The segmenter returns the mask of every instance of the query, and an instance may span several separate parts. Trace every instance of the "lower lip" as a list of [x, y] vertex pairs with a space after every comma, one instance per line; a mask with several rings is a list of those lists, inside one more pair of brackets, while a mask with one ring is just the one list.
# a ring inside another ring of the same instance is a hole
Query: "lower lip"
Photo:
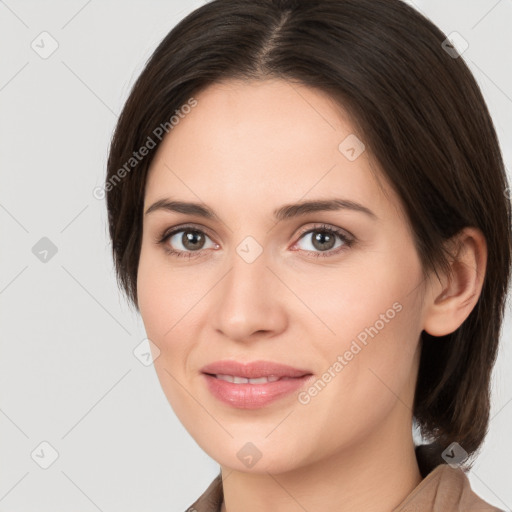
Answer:
[[277, 381], [260, 384], [251, 384], [247, 383], [237, 384], [222, 380], [207, 374], [203, 374], [210, 391], [214, 396], [223, 402], [236, 408], [249, 409], [254, 409], [263, 407], [297, 390], [305, 384], [312, 376], [312, 374], [297, 378], [281, 379]]

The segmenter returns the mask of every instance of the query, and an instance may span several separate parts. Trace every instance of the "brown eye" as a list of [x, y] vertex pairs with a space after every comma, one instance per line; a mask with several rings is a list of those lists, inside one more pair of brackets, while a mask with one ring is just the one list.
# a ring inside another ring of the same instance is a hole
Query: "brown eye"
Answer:
[[[316, 257], [325, 257], [335, 255], [352, 245], [354, 240], [339, 229], [326, 226], [320, 226], [307, 231], [302, 235], [297, 243], [300, 249], [305, 251]], [[300, 242], [309, 242], [304, 244], [300, 248]]]
[[311, 233], [315, 236], [312, 237], [312, 243], [315, 248], [319, 250], [329, 250], [333, 248], [336, 241], [336, 235], [325, 231], [315, 231]]
[[182, 230], [183, 234], [180, 241], [187, 250], [196, 251], [194, 250], [202, 249], [205, 242], [205, 238], [204, 234], [198, 231], [192, 230]]
[[[201, 230], [194, 227], [187, 227], [185, 226], [163, 235], [158, 241], [158, 243], [163, 245], [166, 251], [171, 254], [177, 256], [191, 257], [192, 256], [199, 255], [203, 249], [210, 248], [216, 248], [219, 246], [212, 241], [211, 241], [210, 237]], [[207, 246], [208, 239], [210, 242], [210, 247]]]

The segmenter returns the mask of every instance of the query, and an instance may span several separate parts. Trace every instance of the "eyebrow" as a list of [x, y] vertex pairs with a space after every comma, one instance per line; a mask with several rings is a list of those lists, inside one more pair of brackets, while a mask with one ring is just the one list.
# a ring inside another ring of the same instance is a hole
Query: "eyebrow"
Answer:
[[[273, 215], [277, 221], [281, 221], [315, 212], [327, 211], [350, 210], [363, 213], [375, 220], [378, 218], [374, 212], [359, 203], [345, 199], [335, 198], [333, 199], [305, 201], [297, 203], [284, 205], [274, 210]], [[220, 221], [220, 219], [214, 211], [203, 204], [192, 202], [175, 201], [167, 199], [161, 199], [152, 204], [145, 212], [146, 215], [158, 210], [163, 210], [180, 213], [193, 215], [209, 219], [214, 219]]]

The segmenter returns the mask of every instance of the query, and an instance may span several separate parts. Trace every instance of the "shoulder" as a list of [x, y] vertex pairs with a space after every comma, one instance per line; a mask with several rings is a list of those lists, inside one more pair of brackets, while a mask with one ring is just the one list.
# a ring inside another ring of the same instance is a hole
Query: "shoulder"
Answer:
[[[489, 512], [504, 512], [484, 500], [473, 491], [467, 474], [461, 468], [454, 468], [446, 464], [441, 464], [439, 490], [440, 496], [450, 496], [454, 503], [458, 504], [461, 510], [477, 510]], [[451, 490], [454, 486], [460, 493], [459, 497], [455, 496]]]
[[461, 468], [455, 468], [443, 463], [434, 468], [420, 483], [399, 506], [393, 512], [416, 512], [420, 510], [443, 510], [444, 512], [466, 510], [477, 510], [481, 512], [504, 512], [485, 501], [472, 490], [468, 476]]

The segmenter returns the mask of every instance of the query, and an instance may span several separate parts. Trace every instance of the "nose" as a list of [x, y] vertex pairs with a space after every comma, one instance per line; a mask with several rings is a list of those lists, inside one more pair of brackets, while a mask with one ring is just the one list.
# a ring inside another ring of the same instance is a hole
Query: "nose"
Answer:
[[217, 332], [232, 340], [244, 342], [264, 338], [274, 337], [287, 328], [288, 318], [285, 305], [287, 296], [285, 287], [277, 277], [267, 256], [264, 251], [255, 261], [247, 262], [237, 253], [233, 254], [230, 269], [214, 289], [212, 297], [213, 307], [212, 317], [213, 326]]

